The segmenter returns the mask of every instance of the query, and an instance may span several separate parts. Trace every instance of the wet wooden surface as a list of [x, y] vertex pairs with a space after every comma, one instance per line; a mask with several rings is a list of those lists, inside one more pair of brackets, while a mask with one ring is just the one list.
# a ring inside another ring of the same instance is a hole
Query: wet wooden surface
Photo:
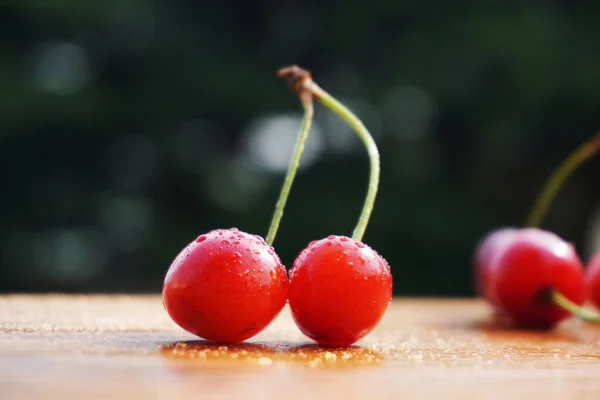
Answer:
[[509, 326], [492, 318], [485, 304], [472, 300], [409, 299], [395, 300], [377, 330], [355, 347], [343, 349], [319, 349], [298, 333], [287, 308], [272, 325], [248, 344], [224, 347], [196, 340], [173, 324], [163, 310], [159, 296], [0, 296], [0, 399], [102, 399], [111, 398], [134, 399], [353, 399], [357, 398], [382, 399], [521, 399], [600, 399], [600, 329], [572, 320], [547, 333], [511, 330]]

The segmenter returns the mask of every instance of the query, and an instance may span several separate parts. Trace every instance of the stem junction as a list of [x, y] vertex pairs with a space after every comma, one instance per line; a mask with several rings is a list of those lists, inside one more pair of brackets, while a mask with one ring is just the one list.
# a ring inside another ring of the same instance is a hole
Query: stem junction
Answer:
[[550, 299], [553, 303], [562, 309], [583, 320], [589, 322], [596, 323], [600, 323], [600, 314], [593, 311], [585, 308], [573, 302], [567, 298], [559, 292], [555, 290], [551, 290], [549, 293]]

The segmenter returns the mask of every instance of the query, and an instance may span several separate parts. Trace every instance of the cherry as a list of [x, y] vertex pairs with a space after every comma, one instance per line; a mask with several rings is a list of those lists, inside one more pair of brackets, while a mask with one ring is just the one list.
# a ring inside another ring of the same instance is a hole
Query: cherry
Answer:
[[329, 108], [349, 124], [364, 143], [369, 155], [370, 163], [370, 177], [368, 190], [359, 220], [351, 238], [332, 235], [325, 239], [314, 241], [297, 257], [290, 272], [289, 303], [294, 320], [301, 331], [310, 338], [322, 345], [341, 346], [351, 345], [371, 332], [383, 317], [392, 296], [392, 277], [388, 263], [370, 247], [361, 242], [372, 211], [378, 187], [380, 170], [378, 150], [372, 137], [364, 125], [351, 111], [312, 81], [309, 73], [296, 66], [280, 69], [280, 75], [288, 80], [292, 89], [302, 94], [309, 94]]
[[494, 282], [492, 288], [494, 298], [501, 309], [521, 327], [545, 329], [550, 328], [572, 314], [555, 303], [554, 294], [558, 293], [575, 305], [581, 305], [585, 298], [585, 284], [582, 264], [573, 246], [553, 233], [535, 228], [521, 230], [514, 234], [496, 261]]
[[572, 245], [565, 242], [556, 235], [536, 228], [547, 212], [554, 198], [566, 179], [577, 167], [600, 151], [600, 131], [590, 140], [571, 153], [552, 174], [538, 197], [528, 220], [529, 229], [503, 228], [490, 233], [478, 244], [474, 257], [476, 290], [492, 305], [499, 311], [508, 314], [519, 324], [526, 327], [550, 327], [572, 314], [589, 321], [599, 322], [600, 316], [580, 307], [585, 295], [582, 286], [582, 270], [581, 263]]
[[494, 279], [495, 272], [494, 268], [497, 263], [494, 262], [495, 257], [502, 252], [504, 248], [518, 231], [516, 228], [501, 228], [487, 234], [481, 241], [477, 247], [474, 258], [475, 276], [475, 284], [477, 293], [489, 301], [492, 305], [496, 305], [490, 286]]
[[296, 259], [290, 273], [289, 301], [293, 318], [301, 331], [307, 336], [322, 345], [341, 346], [353, 344], [373, 330], [382, 318], [392, 297], [392, 278], [388, 263], [369, 246], [344, 236], [333, 236], [312, 242]]
[[288, 169], [271, 222], [266, 241], [256, 235], [251, 235], [233, 228], [226, 230], [219, 229], [200, 236], [182, 250], [172, 263], [166, 275], [163, 286], [163, 304], [173, 321], [186, 330], [205, 339], [221, 342], [238, 342], [248, 339], [264, 329], [282, 310], [286, 302], [289, 281], [286, 270], [272, 246], [299, 163], [313, 118], [312, 96], [300, 96], [305, 112], [292, 160]]
[[600, 309], [600, 252], [596, 252], [591, 258], [587, 265], [586, 274], [586, 282], [588, 299], [596, 308]]
[[187, 245], [172, 263], [165, 277], [163, 288], [163, 303], [172, 320], [185, 330], [205, 339], [220, 342], [238, 342], [248, 339], [264, 329], [281, 311], [286, 303], [288, 284], [286, 270], [274, 250], [260, 237], [233, 229], [226, 230], [218, 229], [198, 237], [195, 241]]

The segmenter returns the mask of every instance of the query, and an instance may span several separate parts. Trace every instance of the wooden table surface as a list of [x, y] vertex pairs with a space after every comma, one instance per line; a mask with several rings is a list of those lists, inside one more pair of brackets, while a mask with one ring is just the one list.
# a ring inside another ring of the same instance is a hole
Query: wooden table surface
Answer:
[[0, 297], [0, 399], [100, 398], [147, 399], [286, 399], [423, 399], [495, 399], [512, 400], [517, 398], [600, 399], [600, 328], [571, 319], [552, 332], [532, 332], [511, 330], [506, 323], [493, 318], [485, 304], [475, 300], [397, 299], [391, 305], [383, 321], [374, 333], [353, 348], [327, 349], [315, 347], [297, 331], [287, 307], [272, 325], [249, 343], [233, 346], [220, 346], [197, 340], [174, 325], [163, 310], [159, 296], [113, 296], [13, 295]]

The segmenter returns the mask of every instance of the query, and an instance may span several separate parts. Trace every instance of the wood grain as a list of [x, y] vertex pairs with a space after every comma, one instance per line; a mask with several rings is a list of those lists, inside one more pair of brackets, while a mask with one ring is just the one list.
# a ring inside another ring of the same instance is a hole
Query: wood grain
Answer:
[[235, 346], [220, 346], [197, 340], [174, 325], [163, 310], [159, 296], [112, 296], [14, 295], [0, 297], [0, 399], [98, 398], [149, 399], [329, 399], [423, 399], [513, 399], [517, 398], [600, 399], [600, 329], [572, 319], [551, 332], [532, 332], [512, 330], [506, 322], [490, 316], [490, 310], [481, 302], [473, 300], [420, 299], [397, 299], [391, 305], [383, 321], [374, 333], [353, 348], [325, 349], [314, 346], [299, 333], [286, 309], [268, 329], [248, 343]]

